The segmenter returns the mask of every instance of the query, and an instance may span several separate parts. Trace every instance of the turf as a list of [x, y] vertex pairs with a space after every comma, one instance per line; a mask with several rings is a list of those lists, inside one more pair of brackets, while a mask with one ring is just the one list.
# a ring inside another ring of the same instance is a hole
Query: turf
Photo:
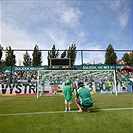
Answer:
[[[44, 96], [37, 99], [35, 96], [31, 96], [5, 97], [0, 97], [0, 114], [18, 114], [16, 115], [10, 115], [4, 116], [0, 115], [0, 133], [132, 133], [133, 131], [133, 110], [101, 110], [99, 109], [122, 108], [133, 108], [133, 93], [119, 93], [118, 96], [113, 95], [109, 94], [92, 94], [93, 102], [94, 100], [94, 105], [91, 110], [92, 112], [91, 113], [87, 113], [85, 108], [82, 113], [80, 113], [76, 112], [77, 108], [74, 102], [75, 95], [74, 97], [73, 95], [73, 102], [71, 107], [73, 112], [64, 112], [64, 100], [63, 96]], [[34, 112], [41, 112], [36, 114], [31, 114]], [[28, 114], [22, 114], [24, 113], [30, 113]]]

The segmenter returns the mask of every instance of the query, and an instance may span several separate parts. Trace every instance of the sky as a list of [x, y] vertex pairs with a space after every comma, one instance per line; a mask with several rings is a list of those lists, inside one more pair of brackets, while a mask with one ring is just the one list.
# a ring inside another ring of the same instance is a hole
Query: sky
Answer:
[[[68, 49], [72, 44], [76, 44], [77, 50], [106, 50], [109, 44], [111, 44], [115, 50], [133, 50], [132, 31], [133, 31], [132, 24], [133, 4], [132, 0], [1, 0], [0, 5], [0, 43], [3, 47], [5, 49], [10, 46], [13, 49], [30, 49], [31, 51], [37, 44], [40, 50], [51, 50], [54, 43], [56, 49], [63, 50]], [[104, 63], [105, 56], [105, 52], [83, 52], [83, 63]], [[23, 65], [23, 54], [26, 52], [14, 51], [17, 61], [17, 65]], [[42, 65], [47, 65], [47, 52], [42, 52]], [[81, 52], [77, 52], [77, 56], [75, 64], [81, 64]], [[124, 53], [120, 52], [118, 53], [116, 52], [119, 60]], [[5, 57], [5, 53], [3, 53], [3, 60]], [[32, 59], [32, 52], [29, 53]]]

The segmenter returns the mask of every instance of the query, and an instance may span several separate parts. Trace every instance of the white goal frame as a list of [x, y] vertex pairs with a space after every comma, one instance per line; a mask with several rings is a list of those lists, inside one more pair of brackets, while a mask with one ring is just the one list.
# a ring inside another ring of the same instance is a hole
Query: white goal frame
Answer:
[[[37, 98], [38, 98], [44, 94], [45, 90], [45, 83], [47, 83], [43, 80], [48, 80], [51, 78], [57, 78], [57, 76], [62, 77], [62, 75], [59, 75], [57, 74], [62, 72], [63, 74], [67, 74], [67, 73], [69, 74], [65, 77], [63, 82], [65, 82], [65, 80], [69, 79], [76, 76], [79, 76], [79, 80], [81, 80], [81, 77], [85, 75], [86, 76], [88, 76], [84, 74], [87, 74], [91, 76], [93, 75], [97, 76], [101, 75], [100, 76], [105, 73], [105, 75], [107, 71], [107, 75], [109, 72], [113, 72], [110, 74], [113, 74], [112, 80], [113, 82], [113, 90], [115, 91], [116, 97], [117, 95], [116, 79], [116, 75], [115, 70], [38, 70], [38, 74], [37, 89]], [[44, 82], [44, 85], [43, 86], [39, 84], [42, 82]], [[108, 76], [110, 75], [108, 75], [106, 76], [104, 77], [109, 78]], [[76, 75], [71, 75], [74, 73]], [[54, 77], [53, 75], [55, 74], [56, 76]], [[47, 81], [49, 82], [51, 81]], [[46, 74], [43, 74], [44, 73]], [[89, 79], [89, 76], [88, 77]], [[43, 81], [40, 81], [41, 80]]]

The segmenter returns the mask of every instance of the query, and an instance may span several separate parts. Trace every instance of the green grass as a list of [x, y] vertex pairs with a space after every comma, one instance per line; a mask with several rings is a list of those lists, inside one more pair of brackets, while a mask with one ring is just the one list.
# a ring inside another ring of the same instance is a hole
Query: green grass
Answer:
[[[75, 112], [65, 113], [66, 112], [58, 113], [48, 113], [36, 114], [22, 115], [0, 116], [0, 133], [132, 133], [133, 131], [133, 110], [100, 110], [98, 109], [119, 108], [129, 108], [133, 107], [133, 93], [121, 93], [117, 96], [108, 94], [93, 94], [92, 97], [94, 102], [94, 106], [91, 108], [92, 112], [91, 113], [87, 113], [85, 109], [82, 113]], [[19, 96], [17, 97], [0, 97], [0, 114], [8, 114], [21, 113], [44, 112], [51, 112], [64, 111], [64, 100], [63, 96], [44, 96], [37, 99], [35, 96]], [[71, 107], [74, 111], [78, 110], [74, 102], [75, 95], [74, 97], [73, 95], [73, 102]]]

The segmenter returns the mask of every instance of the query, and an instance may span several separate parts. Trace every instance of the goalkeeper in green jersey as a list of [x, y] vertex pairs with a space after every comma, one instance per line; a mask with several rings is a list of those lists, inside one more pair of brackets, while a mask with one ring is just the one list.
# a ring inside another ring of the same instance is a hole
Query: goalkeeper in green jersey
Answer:
[[80, 107], [84, 107], [87, 108], [87, 112], [90, 112], [90, 109], [93, 105], [93, 101], [91, 96], [90, 91], [89, 89], [84, 87], [84, 83], [81, 81], [78, 82], [78, 87], [76, 95], [75, 102], [79, 109], [78, 112], [82, 112], [82, 108]]
[[65, 85], [63, 89], [64, 96], [65, 102], [65, 111], [70, 111], [71, 109], [70, 104], [71, 106], [72, 100], [72, 95], [73, 89], [71, 85], [71, 81], [70, 80], [66, 80]]

